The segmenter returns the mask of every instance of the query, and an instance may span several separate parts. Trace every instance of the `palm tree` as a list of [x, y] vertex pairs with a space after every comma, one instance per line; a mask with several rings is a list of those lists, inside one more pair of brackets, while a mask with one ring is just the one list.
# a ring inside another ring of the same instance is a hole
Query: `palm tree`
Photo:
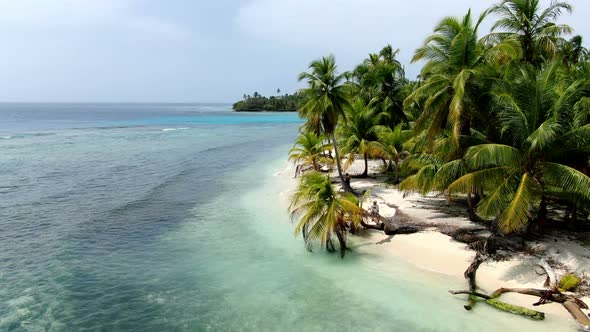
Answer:
[[519, 56], [515, 43], [507, 41], [490, 48], [484, 48], [477, 38], [477, 31], [480, 24], [485, 17], [485, 13], [481, 15], [477, 23], [473, 25], [470, 10], [461, 20], [451, 17], [444, 18], [435, 28], [435, 33], [426, 39], [424, 46], [417, 49], [412, 61], [427, 60], [422, 70], [421, 75], [423, 80], [422, 84], [409, 95], [404, 102], [406, 107], [415, 102], [423, 106], [423, 112], [416, 121], [415, 130], [419, 133], [426, 130], [428, 140], [433, 140], [448, 127], [451, 129], [451, 141], [456, 149], [455, 157], [460, 157], [463, 151], [459, 145], [461, 136], [470, 135], [473, 117], [480, 112], [481, 103], [479, 99], [485, 96], [486, 65], [502, 60], [515, 58]]
[[358, 205], [358, 201], [355, 196], [349, 193], [338, 193], [333, 186], [329, 177], [317, 172], [311, 172], [302, 176], [301, 181], [291, 200], [289, 211], [292, 218], [299, 218], [295, 230], [295, 234], [302, 234], [307, 249], [311, 251], [315, 247], [319, 246], [333, 252], [334, 246], [331, 239], [335, 233], [339, 241], [341, 257], [344, 257], [346, 248], [346, 221], [358, 226], [361, 220], [362, 210]]
[[[449, 176], [455, 176], [454, 180], [463, 175], [461, 158], [468, 147], [482, 140], [483, 135], [472, 127], [477, 124], [490, 127], [490, 116], [486, 113], [489, 102], [488, 92], [492, 83], [501, 78], [502, 73], [500, 69], [510, 64], [512, 60], [520, 58], [519, 47], [515, 41], [507, 40], [492, 46], [487, 46], [477, 39], [477, 31], [486, 14], [482, 14], [474, 25], [470, 11], [461, 19], [450, 17], [445, 18], [436, 26], [434, 34], [427, 38], [424, 45], [416, 51], [413, 61], [427, 60], [422, 70], [419, 84], [403, 103], [406, 108], [421, 106], [422, 110], [413, 127], [416, 137], [414, 150], [417, 155], [404, 162], [404, 171], [416, 172], [400, 183], [400, 189], [407, 191], [417, 191], [423, 194], [443, 191], [450, 182]], [[470, 193], [467, 193], [470, 217], [474, 222], [479, 220], [474, 211]], [[442, 170], [441, 176], [436, 174]]]
[[393, 128], [395, 124], [407, 121], [407, 117], [403, 110], [403, 101], [408, 94], [404, 88], [407, 82], [402, 64], [396, 59], [399, 49], [394, 50], [391, 45], [387, 45], [377, 54], [369, 54], [368, 58], [364, 60], [362, 64], [356, 67], [352, 75], [355, 79], [355, 85], [358, 91], [358, 96], [362, 98], [374, 108], [381, 124], [389, 126]]
[[453, 159], [448, 156], [454, 152], [452, 140], [448, 131], [445, 131], [435, 140], [432, 148], [428, 149], [424, 147], [425, 134], [420, 134], [412, 138], [406, 142], [413, 154], [405, 158], [401, 168], [404, 173], [413, 175], [407, 176], [400, 184], [400, 190], [407, 192], [416, 192], [422, 195], [426, 195], [430, 193], [441, 193], [455, 180], [465, 174], [462, 170], [462, 159]]
[[579, 35], [572, 37], [569, 41], [563, 40], [560, 46], [559, 50], [559, 54], [563, 57], [563, 61], [566, 66], [570, 68], [575, 66], [579, 63], [585, 60], [585, 59], [589, 54], [588, 50], [582, 44], [583, 38]]
[[375, 144], [377, 140], [377, 124], [374, 111], [361, 99], [357, 99], [351, 106], [348, 112], [347, 121], [344, 125], [340, 126], [337, 132], [341, 149], [341, 153], [346, 156], [347, 160], [345, 166], [347, 168], [354, 163], [356, 154], [363, 155], [364, 161], [364, 170], [360, 177], [368, 177], [368, 157], [377, 157], [378, 153]]
[[308, 87], [303, 91], [309, 99], [299, 110], [299, 114], [306, 119], [306, 126], [315, 130], [330, 136], [334, 149], [339, 178], [345, 191], [352, 191], [351, 187], [345, 180], [342, 173], [342, 167], [340, 162], [339, 153], [335, 137], [335, 131], [340, 119], [346, 120], [344, 109], [350, 106], [348, 99], [346, 88], [342, 83], [345, 78], [345, 74], [338, 74], [334, 56], [332, 55], [313, 61], [309, 66], [310, 71], [301, 73], [298, 79], [307, 81]]
[[537, 221], [541, 226], [545, 219], [549, 197], [561, 194], [573, 197], [587, 206], [590, 202], [590, 178], [574, 168], [566, 165], [568, 156], [560, 151], [586, 151], [586, 162], [590, 148], [590, 125], [574, 128], [569, 125], [572, 121], [571, 111], [580, 98], [583, 84], [580, 80], [572, 82], [567, 81], [559, 71], [561, 63], [556, 61], [539, 70], [524, 65], [496, 91], [495, 109], [500, 122], [505, 144], [494, 143], [477, 145], [469, 148], [465, 156], [468, 172], [448, 187], [449, 192], [481, 192], [484, 196], [477, 208], [479, 215], [497, 218], [499, 228], [506, 233], [523, 231], [537, 211]]
[[[449, 176], [454, 174], [456, 180], [461, 174], [461, 159], [466, 149], [471, 145], [475, 132], [473, 126], [477, 121], [489, 125], [489, 116], [485, 116], [490, 83], [498, 76], [498, 69], [520, 56], [517, 43], [508, 40], [488, 48], [477, 37], [478, 28], [485, 17], [485, 12], [474, 25], [472, 21], [471, 10], [461, 19], [450, 17], [444, 18], [436, 27], [433, 35], [427, 38], [423, 46], [416, 51], [413, 61], [427, 60], [422, 70], [420, 83], [404, 102], [405, 108], [422, 107], [422, 112], [417, 119], [413, 129], [416, 135], [414, 142], [416, 156], [412, 156], [404, 162], [404, 172], [416, 172], [404, 180], [400, 185], [400, 189], [407, 191], [416, 191], [423, 194], [443, 191], [450, 182]], [[477, 221], [471, 202], [471, 193], [467, 194], [471, 219]], [[444, 176], [436, 174], [441, 170]]]
[[326, 143], [326, 137], [322, 135], [319, 136], [312, 132], [302, 132], [297, 138], [294, 146], [289, 152], [289, 160], [296, 162], [303, 160], [304, 164], [312, 165], [314, 170], [319, 171], [320, 167], [320, 162], [326, 161], [324, 154], [332, 149], [332, 145]]
[[491, 33], [488, 37], [489, 39], [504, 40], [510, 38], [518, 40], [520, 42], [523, 52], [525, 61], [534, 64], [538, 64], [544, 60], [548, 60], [557, 52], [557, 43], [560, 36], [566, 33], [571, 33], [572, 29], [567, 25], [561, 25], [555, 24], [556, 19], [564, 12], [572, 12], [572, 6], [566, 1], [552, 1], [548, 8], [542, 9], [539, 0], [503, 0], [489, 9], [489, 12], [497, 15], [501, 18], [492, 26], [492, 31], [502, 30], [500, 31]]
[[403, 145], [414, 133], [410, 130], [403, 130], [404, 123], [400, 123], [392, 130], [391, 128], [384, 126], [380, 127], [377, 131], [378, 141], [373, 143], [373, 146], [376, 152], [379, 156], [388, 160], [387, 171], [395, 171], [395, 177], [394, 181], [396, 184], [399, 180], [399, 172], [398, 165], [400, 161], [402, 153], [404, 150]]

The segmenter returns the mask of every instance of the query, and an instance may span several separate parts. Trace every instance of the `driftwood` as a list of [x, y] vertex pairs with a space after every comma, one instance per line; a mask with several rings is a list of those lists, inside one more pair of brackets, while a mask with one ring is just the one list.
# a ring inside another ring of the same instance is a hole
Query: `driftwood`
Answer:
[[553, 270], [545, 260], [541, 260], [539, 264], [547, 274], [546, 289], [522, 288], [499, 288], [490, 295], [477, 292], [477, 287], [475, 281], [475, 276], [482, 259], [479, 251], [471, 265], [465, 272], [465, 277], [469, 280], [470, 290], [466, 291], [449, 291], [452, 295], [465, 294], [469, 295], [470, 301], [470, 305], [464, 307], [469, 311], [473, 306], [475, 296], [484, 299], [486, 303], [501, 310], [540, 320], [544, 319], [544, 313], [498, 301], [498, 299], [502, 294], [509, 293], [517, 293], [537, 297], [540, 299], [532, 305], [537, 306], [552, 302], [561, 303], [564, 307], [572, 316], [584, 331], [590, 331], [590, 318], [581, 309], [588, 309], [587, 304], [572, 295], [564, 294], [557, 289], [558, 280], [556, 275]]
[[383, 223], [375, 224], [368, 224], [363, 220], [362, 219], [360, 223], [363, 228], [367, 229], [371, 229], [383, 231], [384, 229], [384, 225]]
[[298, 164], [296, 167], [294, 177], [292, 178], [296, 178], [301, 175], [305, 172], [314, 169], [313, 165], [307, 165], [307, 166], [303, 164]]
[[[443, 231], [441, 232], [447, 235], [454, 239], [455, 241], [471, 245], [476, 242], [485, 241], [491, 239], [478, 233], [489, 231], [488, 229], [480, 227], [464, 227], [459, 229]], [[496, 249], [503, 249], [511, 251], [522, 251], [525, 247], [525, 243], [521, 237], [511, 236], [495, 236], [493, 239], [493, 247]], [[476, 247], [471, 249], [473, 249], [477, 251]], [[488, 244], [492, 244], [490, 241]]]
[[491, 237], [483, 242], [482, 240], [476, 241], [480, 243], [473, 261], [464, 273], [464, 277], [469, 281], [469, 291], [449, 291], [452, 295], [465, 294], [469, 295], [469, 303], [463, 307], [467, 310], [472, 310], [476, 303], [478, 297], [484, 299], [485, 303], [497, 309], [507, 312], [520, 315], [538, 320], [543, 320], [545, 317], [544, 313], [519, 306], [506, 303], [498, 300], [492, 295], [492, 296], [477, 292], [476, 274], [479, 267], [485, 260], [486, 255], [488, 255], [490, 250], [495, 251], [493, 247], [494, 239]]
[[[464, 277], [469, 280], [469, 291], [474, 294], [477, 290], [476, 277], [477, 270], [481, 264], [485, 260], [480, 253], [481, 252], [477, 252], [475, 258], [471, 264], [464, 273]], [[469, 304], [464, 306], [466, 310], [471, 310], [476, 302], [474, 297], [471, 294], [469, 297]]]
[[[520, 315], [528, 317], [537, 320], [542, 320], [545, 318], [545, 314], [542, 312], [506, 303], [493, 298], [488, 295], [476, 292], [462, 291], [450, 291], [448, 292], [454, 295], [465, 294], [471, 297], [479, 297], [484, 299], [485, 303], [497, 309], [511, 313]], [[471, 310], [467, 308], [468, 306], [465, 306], [467, 310]]]
[[[394, 222], [393, 218], [385, 218], [381, 215], [373, 216], [367, 211], [363, 210], [363, 217], [374, 218], [379, 222], [376, 224], [369, 224], [361, 219], [360, 225], [366, 229], [371, 229], [383, 231], [387, 235], [407, 234], [411, 234], [419, 232], [419, 230], [417, 227], [409, 226], [399, 226]], [[399, 208], [396, 212], [396, 216], [399, 212]]]
[[501, 288], [495, 291], [492, 296], [494, 297], [498, 297], [503, 294], [511, 292], [539, 297], [539, 301], [532, 305], [540, 305], [551, 302], [561, 303], [564, 307], [572, 316], [584, 331], [590, 331], [590, 318], [581, 309], [588, 309], [587, 304], [572, 295], [564, 294], [558, 289], [558, 280], [553, 270], [543, 258], [539, 264], [547, 275], [547, 279], [545, 286], [549, 288], [544, 290], [527, 288], [523, 289], [515, 288]]
[[572, 316], [576, 320], [580, 326], [584, 331], [590, 331], [590, 318], [584, 314], [584, 312], [579, 308], [581, 308], [579, 299], [568, 299], [562, 304], [565, 308]]

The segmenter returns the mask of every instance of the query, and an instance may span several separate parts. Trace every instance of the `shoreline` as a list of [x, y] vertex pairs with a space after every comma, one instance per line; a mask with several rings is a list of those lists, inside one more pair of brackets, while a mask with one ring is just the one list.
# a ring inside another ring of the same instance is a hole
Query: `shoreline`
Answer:
[[[394, 217], [398, 208], [407, 218], [427, 224], [431, 223], [434, 227], [412, 234], [388, 236], [382, 231], [363, 229], [359, 235], [349, 237], [350, 248], [360, 254], [378, 255], [382, 259], [395, 259], [402, 260], [426, 272], [449, 276], [464, 284], [463, 290], [468, 288], [468, 281], [464, 278], [463, 273], [473, 260], [475, 253], [468, 245], [454, 240], [449, 236], [442, 233], [435, 226], [445, 224], [455, 227], [478, 226], [460, 214], [464, 214], [463, 208], [438, 197], [424, 197], [417, 195], [405, 195], [398, 190], [383, 183], [382, 179], [353, 179], [351, 184], [356, 191], [371, 190], [370, 201], [376, 200], [380, 207], [380, 214], [384, 217]], [[535, 255], [526, 255], [518, 253], [503, 261], [486, 261], [479, 268], [477, 274], [478, 285], [484, 292], [491, 292], [502, 287], [527, 288], [542, 288], [546, 276], [535, 272], [535, 267], [540, 258]], [[545, 256], [549, 256], [570, 271], [580, 275], [590, 275], [590, 250], [571, 240], [563, 238], [550, 240], [548, 235], [541, 240], [534, 241], [534, 246], [545, 249]], [[537, 300], [533, 297], [514, 293], [510, 293], [502, 296], [504, 302], [544, 312], [547, 319], [563, 321], [565, 327], [575, 323], [571, 316], [560, 303], [549, 303], [536, 307], [531, 305]], [[293, 177], [294, 167], [289, 167], [274, 174], [283, 177], [289, 176], [291, 184], [280, 194], [286, 201], [298, 182]], [[362, 167], [357, 161], [347, 170], [351, 173], [358, 173]], [[369, 173], [375, 174], [380, 163], [372, 161]], [[590, 297], [586, 296], [580, 299], [590, 304]], [[453, 285], [449, 285], [449, 290], [455, 290]], [[590, 310], [583, 310], [585, 314], [589, 314]]]
[[290, 110], [232, 110], [232, 112], [239, 113], [294, 113], [298, 111], [295, 108], [294, 110], [288, 109]]

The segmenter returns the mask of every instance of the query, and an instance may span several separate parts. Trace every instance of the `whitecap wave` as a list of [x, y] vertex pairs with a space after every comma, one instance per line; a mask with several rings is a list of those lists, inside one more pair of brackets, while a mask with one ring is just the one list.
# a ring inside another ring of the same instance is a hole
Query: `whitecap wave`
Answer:
[[164, 131], [171, 131], [182, 130], [186, 130], [190, 128], [186, 127], [181, 127], [179, 128], [165, 128], [161, 130]]

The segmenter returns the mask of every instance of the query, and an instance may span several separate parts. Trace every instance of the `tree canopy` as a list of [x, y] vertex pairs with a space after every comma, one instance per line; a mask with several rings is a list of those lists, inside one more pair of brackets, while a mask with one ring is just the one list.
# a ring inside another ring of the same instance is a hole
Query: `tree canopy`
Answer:
[[[298, 110], [306, 122], [301, 131], [325, 135], [342, 154], [334, 156], [340, 172], [340, 161], [346, 168], [357, 157], [383, 159], [385, 172], [394, 172], [402, 191], [424, 194], [445, 194], [449, 199], [466, 198], [470, 219], [487, 223], [491, 230], [503, 233], [516, 233], [540, 230], [547, 225], [549, 210], [565, 212], [563, 220], [551, 220], [557, 228], [561, 222], [577, 221], [589, 224], [590, 200], [590, 58], [581, 36], [568, 37], [574, 28], [558, 23], [559, 17], [574, 10], [569, 1], [553, 1], [545, 8], [539, 0], [500, 0], [478, 16], [469, 10], [463, 16], [442, 18], [434, 27], [433, 32], [415, 52], [412, 61], [424, 64], [416, 82], [406, 78], [403, 66], [397, 59], [398, 50], [388, 44], [377, 53], [372, 53], [350, 72], [337, 72], [335, 59], [332, 55], [312, 62], [310, 70], [299, 77], [309, 85], [301, 92], [310, 98]], [[481, 22], [492, 19], [492, 30], [486, 33], [481, 31]]]

